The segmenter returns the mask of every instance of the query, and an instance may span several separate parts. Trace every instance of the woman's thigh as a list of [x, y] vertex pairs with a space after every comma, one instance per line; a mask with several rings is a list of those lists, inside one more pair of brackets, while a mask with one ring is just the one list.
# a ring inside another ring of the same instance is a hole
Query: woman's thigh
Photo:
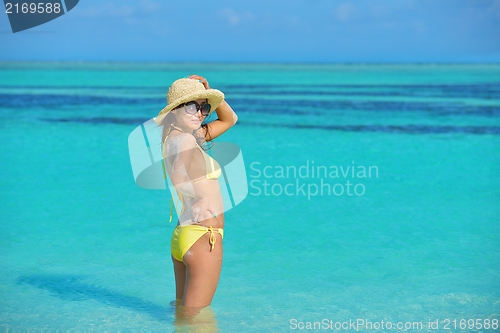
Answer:
[[176, 290], [176, 299], [182, 299], [184, 294], [186, 277], [186, 267], [184, 263], [177, 260], [172, 256], [172, 260], [174, 269], [175, 280]]
[[211, 235], [208, 232], [195, 242], [195, 243], [184, 256], [183, 260], [186, 267], [186, 278], [183, 302], [183, 306], [196, 307], [202, 307], [210, 305], [216, 290], [220, 276], [222, 265], [222, 258], [223, 254], [222, 245], [222, 236], [218, 233], [215, 234], [217, 240], [212, 251], [209, 240]]

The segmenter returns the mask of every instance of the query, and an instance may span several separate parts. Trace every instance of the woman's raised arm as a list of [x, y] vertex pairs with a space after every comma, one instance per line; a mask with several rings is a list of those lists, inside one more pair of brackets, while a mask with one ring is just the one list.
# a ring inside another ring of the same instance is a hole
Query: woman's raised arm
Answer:
[[[222, 134], [230, 128], [237, 122], [238, 118], [236, 114], [229, 104], [224, 100], [221, 104], [215, 111], [217, 113], [218, 119], [207, 124], [209, 130], [204, 134], [206, 142], [216, 138]], [[190, 78], [200, 80], [203, 84], [206, 89], [210, 89], [208, 82], [204, 77], [197, 75], [191, 75]]]

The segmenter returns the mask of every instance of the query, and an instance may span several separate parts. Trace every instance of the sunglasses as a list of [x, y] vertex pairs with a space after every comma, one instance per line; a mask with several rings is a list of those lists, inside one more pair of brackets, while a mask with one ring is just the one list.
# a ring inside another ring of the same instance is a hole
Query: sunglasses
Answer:
[[190, 102], [183, 104], [181, 104], [178, 108], [185, 106], [184, 107], [186, 112], [191, 115], [195, 115], [198, 111], [200, 111], [202, 116], [207, 116], [209, 113], [211, 109], [211, 105], [207, 103], [203, 103], [202, 105], [198, 104], [196, 101], [190, 101]]

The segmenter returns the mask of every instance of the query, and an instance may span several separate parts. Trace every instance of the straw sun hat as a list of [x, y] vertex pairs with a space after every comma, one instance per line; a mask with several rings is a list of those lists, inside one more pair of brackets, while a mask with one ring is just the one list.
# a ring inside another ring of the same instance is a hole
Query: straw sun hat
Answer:
[[182, 78], [173, 82], [168, 91], [166, 96], [167, 102], [167, 106], [160, 111], [158, 115], [154, 120], [157, 124], [161, 124], [162, 121], [167, 114], [181, 104], [198, 99], [208, 99], [208, 104], [212, 105], [210, 112], [212, 112], [221, 104], [224, 99], [224, 94], [220, 91], [216, 89], [205, 89], [204, 84], [197, 80], [188, 78]]

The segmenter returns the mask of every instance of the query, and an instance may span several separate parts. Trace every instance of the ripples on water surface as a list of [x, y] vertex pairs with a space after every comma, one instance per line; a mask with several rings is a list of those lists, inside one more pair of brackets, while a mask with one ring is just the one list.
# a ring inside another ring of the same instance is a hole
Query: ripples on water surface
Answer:
[[[499, 243], [499, 203], [500, 65], [317, 65], [58, 63], [0, 63], [0, 119], [3, 163], [2, 190], [0, 327], [7, 329], [145, 330], [172, 331], [177, 314], [170, 304], [173, 298], [173, 279], [168, 250], [172, 226], [168, 224], [168, 199], [163, 192], [142, 190], [134, 184], [128, 156], [127, 137], [134, 128], [154, 116], [164, 106], [166, 89], [174, 79], [194, 73], [205, 75], [213, 87], [222, 90], [239, 116], [239, 124], [221, 138], [242, 146], [249, 181], [264, 181], [256, 176], [263, 167], [340, 166], [378, 166], [378, 178], [348, 180], [362, 184], [366, 190], [362, 196], [256, 194], [262, 183], [256, 182], [243, 203], [227, 213], [224, 268], [214, 303], [194, 326], [201, 330], [216, 325], [225, 332], [289, 331], [291, 318], [299, 321], [344, 320], [363, 318], [374, 321], [422, 321], [452, 319], [498, 319]], [[272, 178], [267, 181], [278, 188], [297, 181], [289, 178]], [[319, 184], [319, 178], [300, 178], [303, 184]], [[325, 179], [330, 183], [344, 183], [346, 179]]]

